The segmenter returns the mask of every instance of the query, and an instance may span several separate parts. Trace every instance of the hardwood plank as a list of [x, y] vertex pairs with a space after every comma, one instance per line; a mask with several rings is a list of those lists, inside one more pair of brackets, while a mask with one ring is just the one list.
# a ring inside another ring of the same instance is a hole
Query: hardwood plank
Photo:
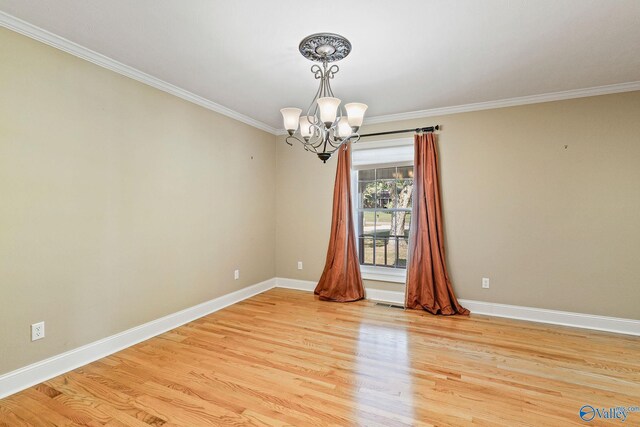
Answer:
[[[436, 317], [423, 312], [382, 307], [366, 301], [346, 304], [322, 302], [309, 293], [275, 288], [176, 329], [0, 401], [0, 426], [40, 425], [175, 426], [236, 425], [273, 426], [333, 426], [356, 425], [379, 426], [549, 426], [585, 425], [577, 412], [585, 403], [595, 407], [640, 406], [640, 338], [636, 337], [482, 316], [458, 317]], [[640, 425], [640, 412], [629, 414], [626, 425]], [[619, 425], [619, 420], [595, 420], [590, 425]]]

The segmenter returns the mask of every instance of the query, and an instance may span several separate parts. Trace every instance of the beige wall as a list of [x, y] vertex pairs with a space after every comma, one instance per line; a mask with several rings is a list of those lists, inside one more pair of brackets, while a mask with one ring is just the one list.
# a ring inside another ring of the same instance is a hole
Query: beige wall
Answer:
[[[275, 137], [12, 32], [0, 28], [0, 374], [275, 276]], [[46, 339], [30, 343], [30, 323], [46, 320]], [[232, 280], [235, 267], [241, 269], [240, 281]]]
[[[483, 111], [369, 126], [363, 129], [363, 133], [438, 124], [444, 125], [439, 137], [441, 179], [448, 261], [454, 286], [460, 298], [628, 318], [640, 319], [640, 121], [640, 92], [629, 93]], [[280, 277], [317, 281], [322, 271], [328, 238], [335, 159], [325, 165], [298, 146], [286, 146], [280, 136], [277, 148], [277, 200], [276, 273]], [[366, 282], [369, 287], [403, 290], [403, 285], [379, 282]], [[481, 289], [481, 277], [491, 278], [491, 289]], [[304, 262], [304, 271], [295, 269], [298, 259]]]
[[[325, 165], [298, 146], [290, 147], [272, 136], [9, 31], [0, 28], [0, 374], [275, 276], [317, 281], [322, 269], [328, 240], [335, 159]], [[439, 133], [444, 211], [450, 270], [457, 293], [463, 298], [640, 319], [640, 190], [640, 92], [636, 92], [370, 126], [364, 132], [440, 123], [445, 128]], [[46, 339], [30, 343], [29, 324], [46, 320]], [[367, 281], [368, 286], [402, 290], [402, 285]], [[491, 290], [480, 289], [482, 276], [491, 277]], [[241, 280], [232, 280], [234, 268], [241, 269]], [[304, 261], [304, 271], [296, 270], [296, 261]]]

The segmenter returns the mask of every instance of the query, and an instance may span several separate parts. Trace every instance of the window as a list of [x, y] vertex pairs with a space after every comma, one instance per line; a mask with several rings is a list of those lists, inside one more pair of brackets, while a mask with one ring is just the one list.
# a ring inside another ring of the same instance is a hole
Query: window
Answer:
[[[408, 238], [411, 219], [411, 214], [413, 187], [413, 166], [404, 162], [396, 165], [387, 164], [377, 167], [368, 168], [362, 166], [354, 172], [354, 180], [357, 184], [356, 216], [358, 252], [361, 266], [375, 267], [368, 272], [375, 270], [380, 273], [393, 274], [403, 274], [406, 269], [408, 246]], [[368, 271], [363, 267], [363, 273]]]
[[393, 140], [370, 141], [352, 146], [352, 180], [354, 215], [356, 229], [357, 245], [362, 276], [365, 279], [404, 283], [406, 278], [409, 226], [410, 228], [413, 190], [413, 173], [414, 153], [413, 138], [402, 138]]

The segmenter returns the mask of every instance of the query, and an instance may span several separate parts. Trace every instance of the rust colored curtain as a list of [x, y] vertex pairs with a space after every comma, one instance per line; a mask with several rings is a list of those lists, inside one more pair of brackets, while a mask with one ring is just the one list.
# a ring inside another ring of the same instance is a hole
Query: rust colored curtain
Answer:
[[405, 302], [405, 307], [415, 309], [423, 309], [433, 314], [451, 315], [458, 314], [466, 315], [470, 312], [459, 304], [454, 294], [452, 285], [447, 272], [445, 257], [443, 225], [439, 187], [436, 145], [434, 133], [415, 134], [414, 143], [414, 186], [413, 203], [409, 244], [408, 265]]
[[356, 246], [352, 211], [351, 186], [351, 144], [347, 143], [338, 150], [337, 170], [334, 189], [332, 222], [330, 238], [324, 270], [314, 292], [323, 300], [345, 302], [359, 300], [365, 298]]

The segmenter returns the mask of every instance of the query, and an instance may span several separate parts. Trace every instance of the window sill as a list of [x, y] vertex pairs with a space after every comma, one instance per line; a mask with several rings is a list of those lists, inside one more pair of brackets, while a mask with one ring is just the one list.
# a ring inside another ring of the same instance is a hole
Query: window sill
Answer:
[[367, 266], [361, 266], [361, 274], [363, 279], [368, 280], [380, 281], [387, 282], [400, 283], [404, 284], [406, 281], [406, 270], [394, 270], [386, 268], [379, 268]]

